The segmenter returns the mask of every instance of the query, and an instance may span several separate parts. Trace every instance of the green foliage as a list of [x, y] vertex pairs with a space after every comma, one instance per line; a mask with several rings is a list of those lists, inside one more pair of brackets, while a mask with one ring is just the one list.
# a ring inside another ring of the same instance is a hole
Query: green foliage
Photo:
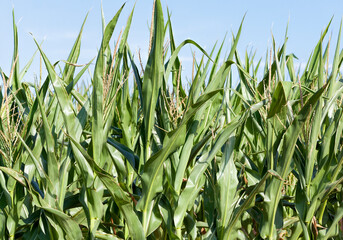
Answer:
[[[60, 69], [51, 63], [40, 45], [34, 40], [48, 73], [42, 84], [38, 86], [23, 80], [33, 58], [19, 71], [18, 34], [13, 13], [14, 51], [11, 73], [7, 74], [0, 69], [2, 80], [0, 99], [0, 239], [226, 239], [343, 239], [343, 193], [342, 189], [343, 175], [343, 114], [342, 107], [343, 85], [340, 69], [343, 59], [340, 43], [340, 28], [332, 65], [328, 63], [329, 42], [323, 47], [330, 23], [322, 34], [304, 70], [294, 68], [295, 55], [286, 53], [287, 33], [281, 48], [277, 50], [274, 39], [270, 58], [268, 50], [264, 66], [246, 53], [243, 61], [237, 51], [243, 20], [236, 35], [232, 35], [232, 45], [224, 62], [220, 63], [224, 41], [216, 52], [215, 46], [209, 54], [195, 42], [188, 39], [176, 46], [169, 13], [165, 22], [161, 1], [155, 0], [154, 13], [147, 64], [136, 62], [127, 42], [133, 15], [133, 9], [123, 32], [119, 37], [113, 52], [109, 46], [123, 6], [119, 10], [108, 24], [104, 24], [103, 39], [96, 59], [93, 77], [88, 88], [79, 91], [77, 85], [93, 60], [78, 70], [78, 62], [85, 19], [67, 60], [59, 62]], [[200, 61], [194, 58], [194, 73], [188, 87], [183, 85], [179, 52], [188, 43], [204, 54]], [[237, 68], [237, 80], [233, 77]], [[258, 79], [260, 71], [264, 77]]]

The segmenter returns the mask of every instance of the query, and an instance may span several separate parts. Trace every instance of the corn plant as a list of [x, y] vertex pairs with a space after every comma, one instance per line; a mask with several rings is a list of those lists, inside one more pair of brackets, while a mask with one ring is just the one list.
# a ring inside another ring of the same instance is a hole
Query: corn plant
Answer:
[[[343, 52], [340, 46], [341, 26], [339, 32], [332, 65], [329, 67], [330, 41], [325, 40], [330, 23], [321, 34], [304, 70], [295, 68], [296, 55], [286, 53], [288, 35], [279, 49], [275, 42], [267, 52], [264, 63], [246, 52], [243, 60], [237, 50], [244, 18], [222, 63], [225, 42], [207, 52], [193, 40], [187, 39], [177, 46], [174, 38], [170, 14], [164, 17], [161, 2], [156, 0], [154, 4], [148, 60], [144, 64], [132, 52], [127, 42], [134, 12], [129, 15], [125, 28], [115, 40], [115, 48], [111, 49], [110, 42], [124, 4], [107, 25], [103, 19], [103, 37], [96, 59], [82, 66], [78, 62], [86, 17], [67, 59], [52, 65], [41, 46], [33, 37], [48, 74], [40, 85], [24, 80], [34, 57], [21, 70], [19, 65], [18, 34], [13, 13], [14, 50], [11, 70], [8, 75], [0, 69], [3, 82], [0, 93], [0, 236], [5, 239], [286, 239], [343, 239], [342, 174], [343, 155], [342, 76], [340, 69], [343, 59]], [[199, 59], [194, 58], [191, 82], [187, 86], [183, 80], [182, 65], [178, 52], [188, 44], [204, 55]], [[95, 65], [89, 86], [80, 89], [80, 83], [93, 61]]]

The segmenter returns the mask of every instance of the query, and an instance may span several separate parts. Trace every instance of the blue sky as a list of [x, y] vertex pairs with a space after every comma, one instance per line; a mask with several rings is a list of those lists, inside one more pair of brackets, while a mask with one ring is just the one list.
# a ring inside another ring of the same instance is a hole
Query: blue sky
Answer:
[[[333, 15], [334, 17], [329, 33], [335, 46], [341, 19], [343, 15], [343, 4], [342, 0], [324, 1], [313, 0], [265, 1], [247, 0], [243, 1], [203, 0], [162, 0], [163, 9], [168, 7], [172, 14], [172, 24], [177, 44], [188, 38], [196, 41], [209, 52], [216, 41], [222, 42], [226, 33], [236, 33], [243, 16], [246, 12], [241, 38], [238, 47], [242, 57], [246, 49], [256, 51], [257, 57], [264, 58], [267, 47], [271, 47], [271, 33], [272, 31], [278, 46], [282, 43], [287, 23], [289, 19], [288, 44], [287, 53], [293, 52], [299, 59], [299, 63], [306, 61], [319, 38], [321, 32]], [[43, 49], [52, 62], [66, 59], [77, 35], [84, 18], [89, 10], [89, 16], [86, 23], [82, 40], [82, 48], [79, 63], [82, 64], [86, 63], [96, 55], [101, 42], [101, 18], [100, 1], [92, 0], [61, 0], [57, 1], [29, 0], [2, 0], [0, 4], [0, 27], [1, 31], [0, 52], [0, 67], [9, 75], [13, 46], [12, 21], [12, 9], [14, 8], [19, 34], [19, 46], [20, 66], [23, 67], [36, 50], [32, 37], [28, 32], [32, 32], [36, 39], [40, 42], [44, 40]], [[139, 48], [144, 59], [146, 59], [149, 35], [148, 27], [150, 23], [153, 0], [127, 0], [112, 41], [118, 36], [120, 30], [124, 28], [127, 18], [136, 1], [136, 5], [129, 40], [132, 51], [137, 52]], [[103, 0], [104, 13], [107, 23], [125, 1], [117, 0]], [[185, 65], [185, 74], [189, 73], [192, 55], [190, 47], [186, 47], [180, 54], [182, 60]], [[29, 81], [33, 79], [34, 74], [39, 73], [39, 60], [37, 56], [32, 67], [24, 80]], [[227, 50], [230, 45], [230, 36], [226, 42]]]

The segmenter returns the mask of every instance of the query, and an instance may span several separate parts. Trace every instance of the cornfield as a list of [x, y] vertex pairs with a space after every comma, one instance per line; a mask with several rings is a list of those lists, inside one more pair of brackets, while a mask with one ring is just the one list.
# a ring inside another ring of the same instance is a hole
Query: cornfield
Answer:
[[[170, 16], [164, 17], [160, 0], [155, 0], [148, 60], [143, 64], [127, 44], [133, 13], [129, 15], [125, 28], [117, 38], [114, 50], [110, 48], [110, 42], [123, 6], [105, 27], [97, 58], [84, 65], [78, 63], [85, 20], [67, 60], [54, 64], [50, 62], [39, 43], [35, 40], [39, 54], [48, 73], [40, 84], [23, 80], [33, 58], [23, 68], [19, 69], [18, 33], [13, 13], [14, 49], [11, 72], [0, 71], [3, 82], [0, 93], [0, 235], [2, 239], [304, 239], [343, 239], [343, 171], [343, 119], [342, 112], [343, 82], [340, 70], [343, 59], [343, 52], [340, 47], [341, 27], [334, 52], [333, 62], [329, 64], [330, 41], [326, 37], [330, 24], [324, 29], [304, 69], [295, 67], [296, 55], [286, 53], [287, 33], [281, 47], [277, 48], [274, 40], [263, 62], [246, 53], [242, 59], [236, 48], [242, 31], [243, 21], [237, 33], [232, 35], [232, 43], [227, 54], [222, 54], [225, 42], [207, 52], [193, 40], [185, 40], [177, 47], [175, 43]], [[178, 53], [185, 46], [191, 46], [201, 53], [203, 57], [193, 60], [193, 73], [188, 86], [182, 79], [182, 65]], [[89, 87], [80, 87], [80, 83], [93, 61], [95, 65]]]

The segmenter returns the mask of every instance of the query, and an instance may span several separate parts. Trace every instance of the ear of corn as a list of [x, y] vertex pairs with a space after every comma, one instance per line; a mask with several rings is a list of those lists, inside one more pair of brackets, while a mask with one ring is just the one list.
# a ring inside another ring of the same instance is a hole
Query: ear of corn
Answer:
[[[80, 82], [93, 60], [79, 68], [78, 61], [81, 49], [82, 33], [86, 25], [86, 16], [67, 60], [59, 63], [61, 69], [51, 63], [38, 42], [33, 38], [48, 74], [40, 85], [23, 81], [34, 57], [23, 68], [19, 68], [18, 34], [13, 13], [14, 48], [11, 72], [0, 71], [3, 82], [0, 93], [0, 236], [5, 239], [202, 239], [342, 239], [343, 219], [342, 195], [343, 167], [342, 135], [343, 129], [342, 106], [343, 83], [340, 70], [343, 59], [340, 43], [341, 30], [340, 26], [332, 64], [328, 67], [330, 43], [325, 40], [331, 21], [322, 33], [304, 70], [295, 68], [295, 55], [287, 53], [287, 29], [283, 45], [278, 49], [273, 38], [272, 49], [267, 50], [266, 59], [257, 61], [246, 52], [242, 59], [237, 49], [244, 21], [232, 39], [232, 46], [223, 63], [219, 62], [225, 42], [208, 53], [194, 41], [187, 39], [176, 47], [169, 11], [165, 22], [161, 1], [154, 1], [149, 57], [145, 65], [132, 52], [127, 42], [134, 12], [130, 14], [124, 29], [115, 40], [116, 46], [112, 50], [109, 44], [124, 4], [106, 26], [103, 17], [103, 38], [96, 60], [90, 86], [79, 90]], [[183, 81], [182, 64], [178, 54], [185, 45], [191, 45], [204, 55], [199, 60], [194, 57], [192, 79], [187, 87]], [[237, 80], [233, 72], [236, 68], [238, 73]]]

